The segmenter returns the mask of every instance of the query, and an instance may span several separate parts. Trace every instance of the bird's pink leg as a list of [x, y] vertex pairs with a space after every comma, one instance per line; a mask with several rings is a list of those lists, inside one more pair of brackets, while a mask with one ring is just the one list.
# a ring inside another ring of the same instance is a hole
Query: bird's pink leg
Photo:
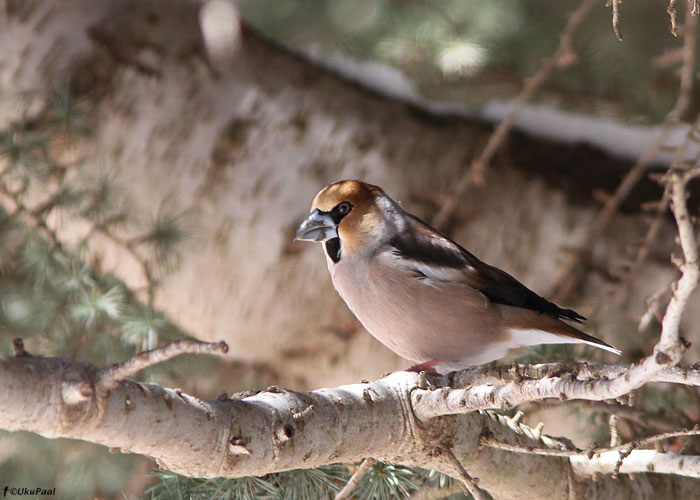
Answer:
[[432, 374], [438, 374], [434, 367], [444, 362], [439, 360], [433, 360], [414, 365], [406, 369], [405, 371], [416, 372], [416, 373], [425, 372]]

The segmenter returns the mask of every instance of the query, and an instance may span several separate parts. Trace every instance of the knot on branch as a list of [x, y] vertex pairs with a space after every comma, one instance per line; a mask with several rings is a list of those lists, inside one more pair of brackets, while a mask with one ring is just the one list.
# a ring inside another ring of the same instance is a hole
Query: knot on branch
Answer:
[[658, 351], [655, 355], [655, 361], [658, 365], [663, 366], [669, 366], [674, 364], [674, 360], [672, 356], [663, 351]]
[[83, 381], [64, 381], [62, 384], [61, 393], [63, 401], [68, 405], [71, 406], [77, 405], [85, 402], [91, 399], [95, 392], [94, 385], [89, 381], [85, 380]]

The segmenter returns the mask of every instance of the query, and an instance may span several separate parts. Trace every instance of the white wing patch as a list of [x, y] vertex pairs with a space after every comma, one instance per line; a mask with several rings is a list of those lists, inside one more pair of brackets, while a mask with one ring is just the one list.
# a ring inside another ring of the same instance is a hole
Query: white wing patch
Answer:
[[402, 262], [402, 266], [422, 274], [431, 280], [449, 282], [464, 282], [464, 270], [452, 267], [441, 266], [433, 265], [418, 261], [401, 258]]
[[465, 274], [469, 272], [473, 272], [473, 268], [465, 262], [463, 267], [444, 266], [437, 264], [433, 264], [418, 260], [411, 259], [392, 251], [386, 253], [392, 261], [392, 265], [400, 266], [402, 268], [422, 274], [429, 280], [441, 282], [445, 282], [466, 283], [466, 278]]

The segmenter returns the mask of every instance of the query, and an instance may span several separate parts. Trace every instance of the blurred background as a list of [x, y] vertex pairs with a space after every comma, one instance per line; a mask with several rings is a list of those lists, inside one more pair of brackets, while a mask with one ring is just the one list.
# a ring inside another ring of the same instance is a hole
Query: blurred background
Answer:
[[[579, 1], [507, 0], [360, 0], [352, 2], [275, 0], [244, 0], [212, 15], [224, 25], [218, 39], [205, 3], [185, 1], [70, 0], [52, 1], [1, 0], [0, 5], [0, 287], [0, 346], [9, 353], [13, 337], [23, 337], [28, 352], [46, 356], [69, 356], [103, 366], [184, 335], [230, 343], [227, 360], [185, 356], [140, 374], [142, 380], [178, 388], [204, 399], [277, 384], [300, 391], [355, 382], [409, 366], [365, 333], [332, 288], [320, 246], [292, 242], [294, 231], [321, 187], [341, 178], [359, 178], [381, 186], [410, 211], [430, 221], [435, 217], [525, 83], [555, 54], [569, 14], [579, 7]], [[502, 144], [488, 167], [483, 185], [471, 185], [441, 228], [476, 255], [589, 318], [587, 331], [623, 349], [622, 363], [634, 361], [653, 347], [675, 270], [669, 263], [676, 233], [670, 216], [649, 206], [663, 194], [654, 180], [643, 176], [575, 266], [577, 279], [561, 294], [562, 268], [583, 244], [603, 204], [661, 131], [666, 116], [678, 100], [686, 4], [677, 5], [679, 37], [672, 36], [665, 3], [644, 0], [620, 6], [622, 41], [611, 28], [611, 11], [602, 1], [594, 4], [521, 116], [527, 116]], [[0, 484], [54, 487], [61, 498], [164, 498], [195, 495], [175, 478], [153, 477], [153, 462], [86, 443], [0, 433]], [[639, 392], [634, 414], [620, 424], [623, 437], [640, 436], [699, 421], [696, 389], [656, 387]], [[544, 420], [547, 433], [566, 435], [582, 447], [607, 440], [609, 407], [528, 405], [524, 421], [533, 426]], [[691, 86], [684, 112], [674, 120], [668, 142], [651, 153], [650, 172], [664, 168], [698, 111], [698, 92]], [[610, 355], [583, 347], [556, 346], [516, 352], [509, 358], [528, 362], [572, 359], [614, 362]], [[425, 477], [391, 467], [381, 472], [403, 486], [389, 495], [405, 496]], [[698, 298], [686, 316], [685, 337], [698, 342]], [[698, 362], [697, 350], [690, 349], [684, 361]], [[231, 41], [217, 53], [217, 39]]]
[[[552, 55], [569, 15], [581, 2], [561, 2], [504, 0], [490, 1], [390, 1], [363, 0], [351, 3], [327, 1], [283, 2], [264, 0], [241, 2], [241, 15], [264, 34], [296, 49], [329, 57], [340, 55], [359, 61], [372, 61], [400, 70], [420, 96], [432, 100], [459, 104], [460, 108], [478, 109], [497, 99], [511, 100], [523, 86], [523, 79], [534, 74], [544, 58]], [[609, 117], [629, 123], [658, 123], [675, 102], [678, 86], [674, 72], [678, 69], [680, 41], [670, 34], [666, 3], [645, 0], [633, 6], [621, 6], [623, 41], [618, 41], [611, 30], [610, 9], [597, 5], [589, 14], [575, 36], [570, 64], [547, 80], [535, 102], [569, 110]]]

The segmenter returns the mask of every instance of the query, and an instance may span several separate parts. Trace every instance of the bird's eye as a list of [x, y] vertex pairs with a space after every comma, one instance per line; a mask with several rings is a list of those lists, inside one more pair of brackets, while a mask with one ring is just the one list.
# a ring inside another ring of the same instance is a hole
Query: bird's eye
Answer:
[[342, 202], [337, 206], [337, 210], [340, 215], [347, 215], [350, 211], [352, 207], [352, 205], [348, 202]]

